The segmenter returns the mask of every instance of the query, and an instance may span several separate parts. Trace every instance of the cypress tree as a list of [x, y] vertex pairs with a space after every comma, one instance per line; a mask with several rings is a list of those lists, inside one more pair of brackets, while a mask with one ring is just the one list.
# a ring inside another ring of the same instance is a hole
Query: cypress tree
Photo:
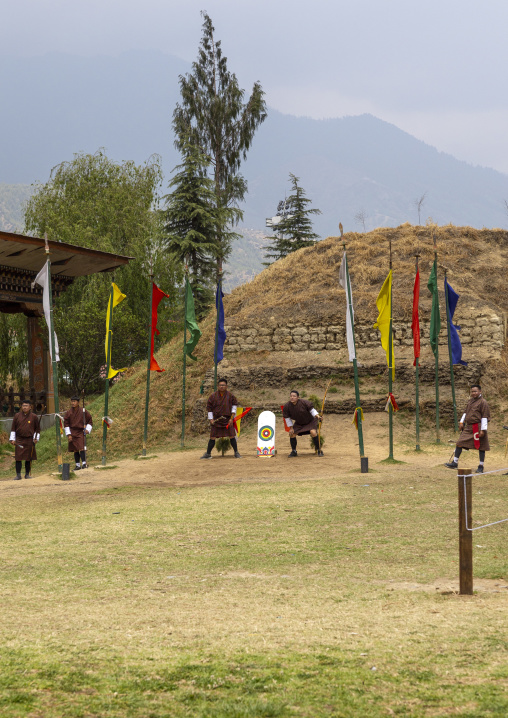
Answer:
[[290, 179], [292, 186], [292, 192], [285, 202], [285, 210], [280, 221], [274, 228], [275, 236], [269, 238], [272, 244], [268, 248], [264, 258], [276, 261], [301, 248], [314, 245], [319, 237], [312, 229], [311, 214], [321, 214], [321, 210], [307, 207], [312, 202], [306, 196], [302, 187], [298, 184], [300, 179], [290, 172]]

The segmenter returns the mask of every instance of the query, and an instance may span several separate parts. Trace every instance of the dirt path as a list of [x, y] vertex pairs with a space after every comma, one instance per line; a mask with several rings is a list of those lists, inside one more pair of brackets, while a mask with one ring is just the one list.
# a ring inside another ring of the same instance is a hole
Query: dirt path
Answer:
[[[298, 447], [299, 455], [298, 459], [288, 459], [289, 443], [286, 435], [279, 431], [277, 435], [278, 456], [270, 459], [258, 458], [255, 453], [255, 433], [251, 430], [239, 438], [239, 446], [243, 459], [234, 459], [231, 452], [222, 458], [215, 451], [212, 461], [199, 460], [204, 449], [197, 450], [158, 452], [153, 459], [127, 459], [113, 462], [116, 467], [106, 470], [91, 469], [80, 472], [75, 479], [65, 483], [50, 474], [37, 475], [37, 465], [34, 466], [34, 478], [17, 482], [10, 479], [0, 480], [0, 496], [71, 492], [88, 492], [103, 488], [145, 484], [172, 487], [210, 486], [253, 481], [273, 481], [318, 480], [340, 478], [366, 483], [373, 483], [396, 477], [418, 481], [430, 476], [436, 478], [442, 474], [444, 480], [453, 474], [442, 466], [449, 459], [451, 448], [446, 442], [440, 446], [422, 444], [424, 450], [418, 454], [412, 450], [410, 445], [395, 447], [395, 457], [403, 462], [395, 465], [379, 463], [388, 456], [387, 427], [387, 416], [383, 414], [370, 415], [364, 425], [365, 445], [371, 471], [368, 475], [361, 475], [357, 438], [349, 417], [338, 415], [326, 416], [326, 441], [324, 458], [317, 458], [311, 450], [308, 437], [300, 437]], [[487, 455], [488, 468], [502, 467], [505, 460], [502, 451], [498, 450]], [[475, 469], [477, 456], [471, 451], [470, 462]]]

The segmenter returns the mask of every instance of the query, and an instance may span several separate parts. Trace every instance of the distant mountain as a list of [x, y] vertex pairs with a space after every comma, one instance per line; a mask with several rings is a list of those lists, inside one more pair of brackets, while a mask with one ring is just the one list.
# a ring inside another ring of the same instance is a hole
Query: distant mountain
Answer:
[[[377, 226], [395, 226], [407, 221], [418, 222], [414, 201], [427, 192], [422, 211], [422, 224], [429, 216], [439, 224], [451, 223], [479, 227], [507, 227], [508, 222], [503, 203], [508, 197], [508, 176], [490, 169], [470, 165], [440, 152], [394, 126], [369, 115], [321, 121], [294, 117], [272, 110], [258, 132], [242, 170], [249, 183], [244, 225], [263, 231], [266, 217], [271, 216], [289, 188], [288, 172], [296, 173], [311, 200], [324, 214], [315, 218], [315, 230], [323, 237], [336, 233], [340, 220], [346, 230], [363, 229], [355, 215], [363, 211], [367, 230]], [[80, 151], [93, 152], [103, 146], [113, 159], [143, 161], [153, 153], [161, 154], [167, 184], [172, 169], [178, 162], [171, 129], [172, 111], [179, 97], [178, 76], [191, 68], [181, 59], [156, 52], [131, 51], [116, 57], [99, 56], [88, 58], [52, 53], [38, 58], [0, 58], [0, 95], [3, 99], [2, 132], [0, 139], [0, 182], [25, 184], [48, 179], [51, 168]]]
[[31, 195], [32, 189], [29, 185], [11, 185], [0, 183], [0, 230], [13, 232], [22, 231], [24, 224], [24, 216], [23, 211], [24, 205]]

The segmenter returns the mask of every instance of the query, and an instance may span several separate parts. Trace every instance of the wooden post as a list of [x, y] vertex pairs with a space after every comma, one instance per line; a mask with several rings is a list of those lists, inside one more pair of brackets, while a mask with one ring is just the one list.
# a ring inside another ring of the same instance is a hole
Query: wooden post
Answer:
[[473, 595], [473, 561], [472, 538], [472, 531], [467, 529], [472, 527], [472, 476], [468, 475], [472, 473], [471, 468], [458, 468], [458, 497], [459, 519], [459, 573], [460, 589], [459, 593], [462, 595]]

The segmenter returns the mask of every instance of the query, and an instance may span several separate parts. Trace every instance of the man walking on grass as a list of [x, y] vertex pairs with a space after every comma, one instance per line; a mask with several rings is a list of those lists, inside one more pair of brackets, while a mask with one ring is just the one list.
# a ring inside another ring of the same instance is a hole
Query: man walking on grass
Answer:
[[235, 417], [238, 404], [236, 397], [228, 391], [226, 379], [222, 378], [218, 380], [218, 391], [210, 395], [207, 404], [208, 419], [210, 423], [210, 439], [206, 451], [200, 459], [211, 459], [211, 453], [216, 439], [225, 437], [229, 438], [233, 449], [235, 458], [241, 458], [237, 445], [236, 434], [236, 430], [233, 422]]
[[484, 468], [485, 454], [490, 448], [488, 436], [488, 422], [490, 419], [490, 409], [488, 404], [481, 394], [481, 388], [479, 384], [476, 384], [471, 387], [470, 394], [471, 397], [466, 406], [465, 411], [459, 423], [459, 427], [461, 431], [456, 447], [454, 456], [452, 461], [445, 464], [446, 467], [454, 469], [458, 468], [458, 461], [463, 449], [479, 449], [479, 465], [476, 473], [483, 473]]
[[290, 400], [283, 407], [283, 418], [287, 427], [291, 427], [289, 431], [291, 450], [289, 458], [297, 457], [297, 435], [301, 435], [310, 434], [318, 456], [324, 456], [320, 446], [318, 434], [318, 421], [323, 421], [310, 401], [299, 398], [299, 392], [293, 389], [290, 393]]
[[22, 461], [25, 460], [25, 479], [31, 478], [31, 462], [37, 459], [35, 444], [40, 440], [40, 426], [39, 417], [31, 411], [31, 402], [25, 399], [22, 403], [20, 412], [16, 413], [13, 419], [9, 441], [15, 448], [16, 475], [14, 480], [21, 480]]

